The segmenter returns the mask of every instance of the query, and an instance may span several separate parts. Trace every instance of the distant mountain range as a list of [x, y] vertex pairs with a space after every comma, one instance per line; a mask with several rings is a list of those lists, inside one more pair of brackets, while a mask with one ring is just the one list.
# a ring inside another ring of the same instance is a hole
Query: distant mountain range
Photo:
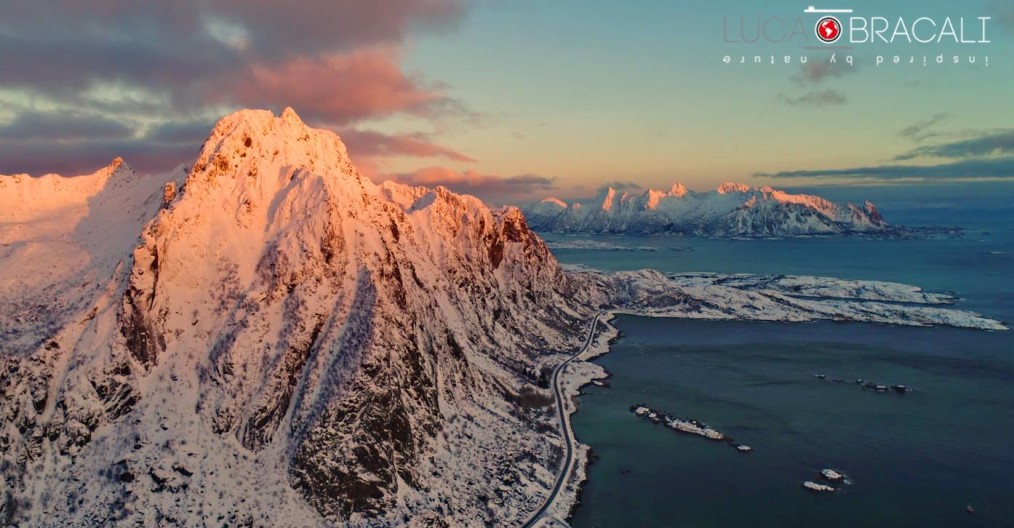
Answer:
[[676, 184], [669, 191], [651, 190], [640, 193], [619, 193], [611, 188], [592, 199], [568, 203], [551, 197], [524, 208], [530, 227], [541, 231], [567, 233], [682, 234], [688, 235], [760, 237], [818, 235], [838, 235], [854, 233], [874, 234], [887, 232], [891, 229], [874, 205], [868, 201], [861, 206], [835, 203], [818, 196], [788, 193], [768, 187], [756, 187], [735, 183], [724, 183], [714, 190], [707, 192], [688, 191], [682, 184]]

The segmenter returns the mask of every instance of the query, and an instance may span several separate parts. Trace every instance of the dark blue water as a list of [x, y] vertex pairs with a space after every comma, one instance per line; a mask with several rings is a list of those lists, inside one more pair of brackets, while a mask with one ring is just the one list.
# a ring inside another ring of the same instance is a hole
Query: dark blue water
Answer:
[[[572, 524], [576, 527], [889, 526], [929, 527], [1014, 526], [1014, 334], [940, 328], [913, 328], [822, 322], [799, 324], [740, 322], [711, 322], [621, 317], [614, 322], [624, 334], [611, 352], [597, 361], [613, 374], [610, 388], [588, 387], [573, 422], [579, 440], [591, 445], [597, 457]], [[656, 247], [656, 251], [555, 250], [561, 261], [611, 270], [651, 267], [659, 270], [805, 274], [905, 282], [960, 295], [959, 307], [1014, 322], [1014, 225], [992, 216], [984, 221], [966, 219], [960, 224], [969, 229], [961, 239], [894, 241], [851, 239], [801, 239], [745, 241], [674, 238], [595, 239], [612, 243]], [[749, 456], [697, 437], [682, 435], [634, 418], [628, 408], [639, 401], [677, 415], [700, 419], [756, 449]], [[827, 466], [846, 472], [854, 482], [832, 496], [809, 494], [799, 486]], [[877, 394], [854, 385], [818, 380], [813, 374], [914, 386], [912, 394]]]

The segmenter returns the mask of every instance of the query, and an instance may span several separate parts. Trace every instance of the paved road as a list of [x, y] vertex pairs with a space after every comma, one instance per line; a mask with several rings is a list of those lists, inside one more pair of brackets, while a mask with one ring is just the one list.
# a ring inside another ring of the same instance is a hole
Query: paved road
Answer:
[[580, 350], [557, 366], [553, 371], [551, 379], [554, 390], [558, 415], [560, 422], [566, 449], [564, 461], [557, 475], [555, 484], [542, 506], [523, 524], [521, 528], [532, 528], [546, 513], [558, 495], [569, 475], [573, 461], [573, 456], [575, 440], [571, 427], [569, 414], [565, 411], [563, 391], [559, 380], [561, 371], [571, 362], [586, 351], [592, 343], [599, 318], [603, 313], [599, 312], [593, 318], [590, 324], [587, 338]]

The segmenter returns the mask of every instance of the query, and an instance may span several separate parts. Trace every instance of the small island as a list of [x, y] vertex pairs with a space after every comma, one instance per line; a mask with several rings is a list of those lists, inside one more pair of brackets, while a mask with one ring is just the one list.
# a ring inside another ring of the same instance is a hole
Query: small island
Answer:
[[752, 447], [737, 443], [733, 438], [702, 422], [694, 419], [680, 417], [655, 410], [644, 404], [636, 404], [630, 408], [632, 413], [655, 424], [663, 424], [674, 431], [702, 437], [717, 442], [723, 442], [735, 448], [740, 452], [747, 453], [753, 451]]

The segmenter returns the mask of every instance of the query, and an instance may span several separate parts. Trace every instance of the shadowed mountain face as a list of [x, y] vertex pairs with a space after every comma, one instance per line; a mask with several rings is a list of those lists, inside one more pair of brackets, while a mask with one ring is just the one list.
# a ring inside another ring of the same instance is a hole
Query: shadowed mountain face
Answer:
[[768, 187], [752, 188], [744, 184], [724, 183], [714, 191], [703, 193], [689, 191], [681, 184], [676, 184], [668, 191], [649, 190], [640, 194], [618, 193], [611, 188], [593, 200], [568, 203], [551, 198], [527, 207], [525, 213], [532, 227], [538, 230], [567, 233], [617, 233], [640, 234], [667, 233], [713, 236], [758, 236], [836, 235], [854, 233], [883, 233], [889, 227], [874, 205], [868, 201], [862, 206], [834, 203], [817, 196], [801, 194], [791, 194]]
[[[534, 374], [558, 353], [576, 345], [589, 304], [515, 208], [492, 212], [476, 199], [436, 189], [372, 183], [357, 174], [336, 134], [309, 128], [288, 108], [280, 117], [264, 111], [240, 111], [217, 123], [190, 172], [140, 178], [120, 163], [86, 177], [0, 177], [5, 196], [27, 196], [26, 204], [3, 220], [3, 277], [28, 277], [0, 295], [6, 304], [25, 297], [39, 301], [4, 316], [0, 363], [0, 447], [3, 481], [0, 521], [30, 525], [89, 525], [115, 519], [146, 525], [194, 525], [209, 519], [236, 524], [272, 524], [283, 517], [300, 526], [346, 519], [354, 524], [401, 524], [406, 513], [419, 525], [442, 518], [450, 523], [508, 518], [545, 488], [558, 448], [541, 440], [536, 428], [546, 429], [551, 413], [518, 404], [520, 394], [538, 390]], [[511, 464], [528, 489], [491, 506], [466, 483], [489, 482]], [[60, 269], [67, 258], [78, 259], [80, 266]], [[122, 235], [104, 244], [108, 230]]]

